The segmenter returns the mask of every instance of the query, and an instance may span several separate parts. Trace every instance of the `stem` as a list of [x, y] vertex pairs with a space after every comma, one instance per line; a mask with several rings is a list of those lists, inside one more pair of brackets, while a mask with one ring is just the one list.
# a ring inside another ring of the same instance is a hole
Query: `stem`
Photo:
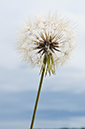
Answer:
[[35, 117], [38, 104], [40, 94], [43, 80], [44, 75], [45, 71], [46, 62], [46, 58], [44, 58], [44, 65], [41, 76], [39, 87], [37, 95], [34, 109], [31, 123], [30, 129], [33, 129], [33, 126]]

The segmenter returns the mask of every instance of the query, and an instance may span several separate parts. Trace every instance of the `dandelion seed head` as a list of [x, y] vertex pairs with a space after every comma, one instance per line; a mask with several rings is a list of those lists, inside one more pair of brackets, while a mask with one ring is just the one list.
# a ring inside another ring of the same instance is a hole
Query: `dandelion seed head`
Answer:
[[64, 18], [60, 18], [57, 14], [54, 15], [48, 14], [47, 18], [40, 15], [36, 15], [34, 20], [28, 19], [27, 20], [25, 24], [23, 25], [22, 29], [19, 30], [18, 37], [18, 46], [17, 48], [22, 56], [23, 61], [27, 63], [29, 63], [33, 66], [42, 66], [43, 64], [43, 59], [46, 54], [48, 60], [47, 67], [47, 73], [48, 71], [50, 75], [50, 70], [51, 68], [51, 72], [54, 73], [55, 69], [54, 67], [60, 65], [64, 64], [69, 58], [70, 57], [73, 50], [75, 46], [75, 40], [74, 42], [75, 37], [75, 33], [74, 33], [70, 24], [70, 21]]

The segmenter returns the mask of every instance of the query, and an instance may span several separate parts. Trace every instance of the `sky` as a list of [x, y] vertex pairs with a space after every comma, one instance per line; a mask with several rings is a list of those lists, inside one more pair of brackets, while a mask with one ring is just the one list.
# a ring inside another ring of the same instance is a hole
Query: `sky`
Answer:
[[85, 70], [85, 35], [85, 0], [17, 0], [12, 1], [10, 0], [0, 0], [0, 129], [29, 129], [31, 119], [34, 105], [35, 99], [37, 92], [40, 77], [39, 72], [39, 68], [30, 68], [29, 64], [23, 63], [19, 55], [16, 50], [16, 34], [17, 30], [28, 17], [33, 17], [36, 13], [41, 13], [45, 14], [50, 12], [53, 13], [57, 13], [61, 16], [65, 17], [71, 20], [75, 30], [77, 34], [76, 43], [76, 47], [73, 53], [73, 55], [69, 63], [61, 67], [56, 68], [56, 75], [48, 76], [44, 78], [44, 80], [41, 93], [37, 112], [34, 127], [37, 128], [47, 128], [51, 127], [55, 128], [64, 127], [85, 127]]

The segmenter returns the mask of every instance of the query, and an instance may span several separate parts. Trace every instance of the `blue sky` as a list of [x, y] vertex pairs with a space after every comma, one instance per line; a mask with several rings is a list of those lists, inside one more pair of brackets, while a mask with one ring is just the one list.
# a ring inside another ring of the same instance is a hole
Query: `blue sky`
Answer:
[[46, 77], [44, 80], [42, 91], [40, 98], [38, 109], [37, 113], [34, 127], [85, 127], [85, 70], [85, 41], [85, 1], [83, 0], [30, 0], [18, 0], [13, 1], [9, 0], [0, 1], [0, 129], [29, 129], [30, 122], [32, 115], [33, 107], [35, 100], [36, 93], [38, 86], [40, 77], [39, 74], [39, 68], [31, 69], [29, 65], [21, 62], [21, 57], [17, 54], [16, 50], [16, 32], [20, 25], [24, 22], [27, 17], [33, 17], [36, 13], [40, 13], [40, 12], [44, 14], [50, 12], [55, 13], [56, 11], [59, 15], [70, 19], [74, 25], [78, 36], [76, 40], [77, 44], [75, 51], [73, 52], [73, 56], [71, 60], [70, 60], [68, 64], [62, 67], [56, 68], [56, 74], [50, 77]]

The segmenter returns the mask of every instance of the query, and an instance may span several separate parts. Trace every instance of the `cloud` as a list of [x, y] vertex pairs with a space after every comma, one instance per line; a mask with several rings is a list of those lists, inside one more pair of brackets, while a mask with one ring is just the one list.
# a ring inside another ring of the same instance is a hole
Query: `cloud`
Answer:
[[[70, 61], [68, 66], [61, 67], [56, 69], [56, 75], [49, 77], [44, 78], [40, 100], [35, 125], [35, 127], [85, 127], [85, 104], [84, 100], [85, 96], [84, 92], [85, 92], [85, 55], [85, 49], [84, 51], [85, 45], [84, 43], [85, 39], [85, 7], [84, 9], [85, 1], [83, 0], [74, 0], [76, 1], [68, 0], [54, 0], [48, 1], [50, 0], [43, 1], [45, 0], [27, 1], [29, 0], [21, 1], [22, 0], [14, 1], [9, 0], [7, 1], [3, 0], [0, 4], [0, 14], [1, 18], [0, 31], [0, 122], [0, 128], [3, 129], [21, 129], [28, 128], [29, 126], [34, 104], [36, 93], [39, 83], [40, 76], [39, 75], [39, 69], [37, 68], [30, 70], [30, 66], [25, 64], [21, 62], [21, 58], [17, 53], [15, 49], [16, 35], [16, 31], [17, 29], [25, 19], [25, 18], [29, 16], [33, 17], [34, 14], [38, 12], [46, 13], [50, 11], [54, 13], [54, 12], [58, 12], [61, 17], [64, 16], [70, 19], [74, 25], [75, 30], [76, 30], [78, 35], [77, 40], [77, 46]], [[62, 120], [62, 115], [64, 112], [66, 117]], [[52, 116], [52, 119], [49, 114], [50, 112]], [[58, 114], [58, 116], [54, 114]], [[44, 120], [45, 118], [46, 116], [46, 120]], [[60, 117], [58, 120], [59, 115]]]
[[[40, 127], [45, 128], [50, 128], [48, 127], [53, 128], [57, 128], [55, 127], [60, 128], [65, 128], [63, 127], [68, 128], [78, 128], [85, 127], [85, 117], [80, 117], [82, 118], [79, 117], [75, 118], [77, 117], [74, 118], [61, 121], [63, 120], [59, 120], [56, 121], [52, 120], [51, 121], [45, 120], [41, 121], [43, 120], [36, 120], [35, 124], [34, 125], [35, 128], [42, 128]], [[29, 128], [30, 124], [30, 121], [29, 120], [25, 121], [27, 120], [23, 121], [15, 121], [11, 122], [13, 121], [7, 122], [0, 122], [0, 128], [3, 129], [16, 129], [14, 128], [18, 129], [21, 128], [19, 129]]]
[[[41, 94], [39, 105], [39, 107], [38, 109], [40, 113], [38, 114], [43, 114], [48, 116], [47, 120], [48, 118], [49, 120], [49, 112], [54, 113], [52, 114], [58, 113], [62, 117], [62, 113], [60, 112], [66, 112], [66, 116], [67, 114], [69, 118], [71, 116], [69, 115], [76, 116], [81, 116], [85, 115], [85, 107], [84, 100], [85, 94], [76, 94], [69, 92], [47, 92], [42, 91]], [[36, 95], [36, 92], [32, 91], [24, 91], [22, 92], [4, 92], [0, 93], [0, 118], [1, 120], [4, 119], [10, 120], [11, 118], [11, 116], [16, 119], [26, 119], [30, 118], [30, 114], [32, 113], [32, 107], [33, 107]], [[54, 115], [52, 116], [57, 119], [59, 117]], [[26, 111], [28, 115], [29, 114], [27, 118], [26, 115]], [[40, 119], [44, 119], [40, 116], [39, 115]], [[3, 97], [3, 101], [2, 99]], [[47, 115], [46, 113], [47, 111]], [[22, 114], [22, 118], [21, 116]], [[24, 118], [25, 116], [26, 118]], [[63, 116], [64, 116], [65, 114]]]
[[[13, 69], [17, 67], [17, 66], [21, 64], [21, 62], [20, 58], [15, 50], [16, 34], [15, 34], [17, 29], [20, 25], [25, 19], [29, 15], [33, 16], [33, 12], [42, 11], [45, 9], [45, 12], [47, 9], [47, 13], [50, 9], [50, 11], [54, 9], [55, 10], [57, 5], [57, 10], [63, 13], [62, 9], [63, 11], [64, 9], [64, 15], [72, 20], [78, 24], [78, 31], [80, 38], [78, 38], [79, 42], [78, 43], [78, 51], [76, 51], [74, 59], [78, 61], [77, 66], [79, 66], [79, 67], [83, 65], [84, 68], [85, 63], [79, 63], [82, 62], [85, 54], [84, 49], [84, 42], [85, 38], [84, 35], [85, 31], [84, 26], [85, 21], [84, 12], [83, 14], [80, 8], [80, 13], [76, 13], [74, 9], [74, 11], [72, 11], [76, 4], [76, 1], [72, 2], [67, 0], [62, 1], [58, 1], [54, 0], [49, 2], [48, 0], [46, 1], [39, 1], [37, 0], [35, 3], [34, 0], [32, 4], [32, 2], [24, 1], [26, 2], [16, 1], [12, 2], [9, 0], [10, 1], [6, 3], [5, 1], [5, 4], [3, 0], [2, 5], [0, 9], [3, 15], [1, 15], [1, 27], [0, 36], [1, 34], [0, 41], [0, 53], [1, 51], [0, 58], [0, 66], [6, 68]], [[79, 2], [78, 0], [77, 5], [83, 5], [84, 5], [83, 2]], [[25, 6], [25, 10], [21, 7]], [[47, 3], [49, 3], [49, 5], [47, 8]], [[30, 9], [34, 7], [33, 11]], [[40, 5], [41, 6], [37, 6], [37, 4]], [[30, 7], [28, 11], [28, 6]], [[69, 8], [71, 8], [70, 12], [69, 9]], [[60, 11], [60, 7], [61, 7], [61, 11]], [[79, 6], [76, 9], [78, 9]], [[35, 5], [36, 3], [36, 6], [33, 5]], [[2, 16], [4, 15], [5, 17]], [[61, 17], [63, 16], [62, 14]], [[83, 6], [80, 6], [81, 7]]]
[[[29, 91], [33, 90], [36, 91], [38, 87], [40, 78], [39, 71], [38, 69], [32, 69], [34, 70], [29, 69], [27, 65], [22, 65], [16, 69], [9, 69], [11, 70], [2, 68], [0, 70], [1, 71], [0, 74], [1, 78], [0, 79], [0, 90], [3, 91]], [[52, 75], [51, 77], [48, 76], [44, 78], [43, 84], [42, 88], [43, 86], [43, 91], [70, 91], [76, 93], [81, 93], [85, 91], [85, 79], [84, 81], [85, 74], [85, 70], [76, 68], [69, 67], [69, 66], [67, 67], [63, 66], [65, 67], [56, 69], [56, 75]]]
[[[85, 126], [85, 121], [84, 123], [85, 117], [85, 106], [84, 101], [85, 95], [84, 93], [79, 95], [80, 94], [74, 94], [70, 92], [44, 92], [42, 91], [38, 108], [36, 118], [35, 127], [42, 127], [42, 128], [51, 126], [56, 127], [56, 126], [59, 127], [80, 127]], [[16, 127], [16, 129], [21, 127], [23, 129], [25, 124], [25, 127], [28, 127], [30, 123], [31, 117], [33, 110], [34, 101], [35, 101], [36, 92], [32, 91], [28, 92], [0, 92], [0, 128], [5, 128], [7, 124], [7, 128], [11, 129], [13, 126], [13, 128]], [[2, 99], [3, 97], [3, 101]], [[23, 124], [20, 124], [21, 123]]]
[[55, 120], [51, 121], [53, 120], [49, 121], [45, 121], [47, 120], [40, 121], [42, 120], [38, 121], [36, 119], [35, 127], [38, 128], [36, 127], [40, 128], [38, 127], [42, 128], [40, 127], [46, 128], [50, 128], [48, 127], [53, 128], [57, 128], [55, 127], [60, 128], [80, 128], [85, 127], [85, 117], [73, 117], [75, 118], [64, 120], [59, 120], [53, 121]]

